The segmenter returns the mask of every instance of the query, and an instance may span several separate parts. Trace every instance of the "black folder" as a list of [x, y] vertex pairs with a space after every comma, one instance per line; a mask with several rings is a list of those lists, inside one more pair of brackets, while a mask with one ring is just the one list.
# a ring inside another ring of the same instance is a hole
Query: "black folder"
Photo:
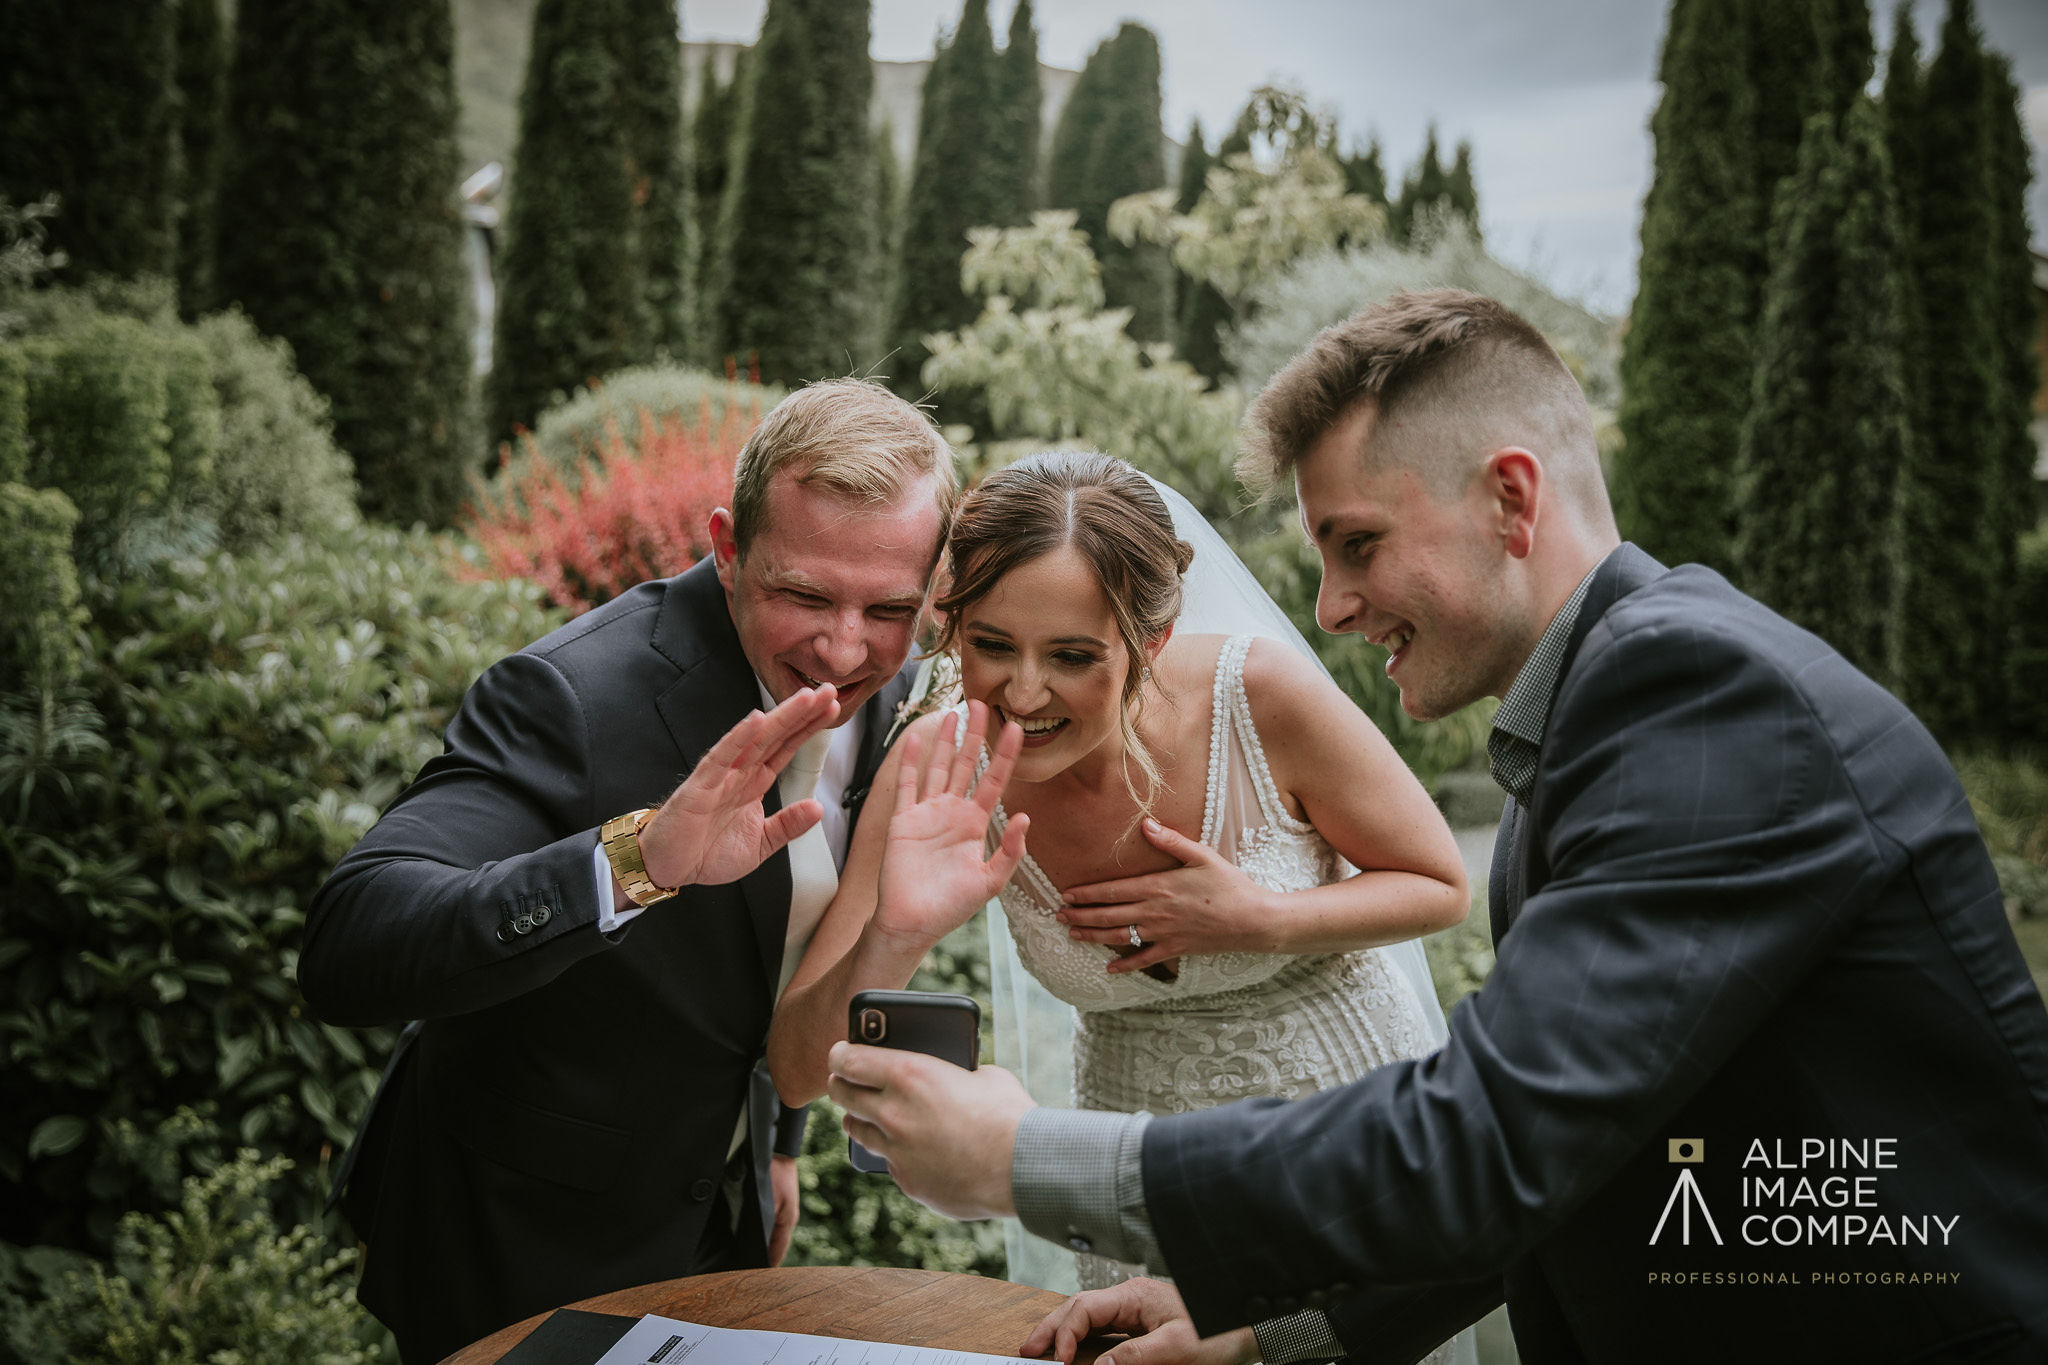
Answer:
[[605, 1314], [565, 1308], [556, 1310], [529, 1335], [501, 1358], [500, 1365], [592, 1365], [625, 1335], [639, 1319], [632, 1316]]

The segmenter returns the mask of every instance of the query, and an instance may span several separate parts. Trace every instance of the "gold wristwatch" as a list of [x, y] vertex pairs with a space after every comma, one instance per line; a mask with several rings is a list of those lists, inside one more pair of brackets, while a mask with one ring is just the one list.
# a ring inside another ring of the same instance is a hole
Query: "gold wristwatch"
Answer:
[[614, 875], [629, 898], [643, 908], [676, 896], [678, 888], [664, 888], [657, 885], [647, 874], [639, 842], [639, 832], [656, 812], [653, 807], [622, 814], [606, 822], [601, 831], [601, 843]]

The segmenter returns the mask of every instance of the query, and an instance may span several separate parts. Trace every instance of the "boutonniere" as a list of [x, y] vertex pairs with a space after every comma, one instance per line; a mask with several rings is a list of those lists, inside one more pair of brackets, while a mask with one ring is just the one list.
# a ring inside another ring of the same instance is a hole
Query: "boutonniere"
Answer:
[[885, 754], [907, 726], [923, 716], [957, 704], [960, 698], [959, 659], [949, 651], [929, 656], [922, 664], [908, 695], [896, 708], [893, 721], [883, 741], [882, 750]]
[[[877, 752], [886, 755], [904, 729], [922, 716], [956, 705], [960, 699], [961, 691], [958, 658], [950, 653], [941, 653], [929, 657], [922, 662], [906, 697], [895, 709], [892, 721]], [[849, 789], [841, 804], [850, 810], [867, 795], [870, 785], [864, 784], [856, 789]]]

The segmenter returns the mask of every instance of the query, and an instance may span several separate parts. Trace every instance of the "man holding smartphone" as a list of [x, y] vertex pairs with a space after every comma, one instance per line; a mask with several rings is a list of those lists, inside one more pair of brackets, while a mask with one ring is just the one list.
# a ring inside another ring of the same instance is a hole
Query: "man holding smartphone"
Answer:
[[804, 1112], [778, 1106], [759, 1062], [775, 1005], [837, 883], [849, 835], [912, 674], [905, 667], [955, 489], [951, 452], [927, 417], [877, 384], [841, 379], [800, 389], [770, 411], [739, 456], [732, 507], [711, 514], [712, 556], [675, 578], [640, 585], [491, 667], [472, 686], [436, 757], [332, 874], [310, 910], [299, 978], [309, 1004], [327, 1021], [363, 1026], [414, 1020], [346, 1162], [343, 1206], [366, 1249], [359, 1298], [394, 1331], [406, 1362], [432, 1361], [518, 1318], [608, 1290], [695, 1273], [779, 1262], [795, 1219]]
[[[2040, 1361], [2048, 1348], [2048, 1017], [2005, 919], [1996, 878], [1954, 769], [1907, 709], [1828, 646], [1697, 565], [1668, 569], [1616, 535], [1584, 395], [1540, 333], [1493, 300], [1450, 290], [1398, 295], [1326, 331], [1263, 390], [1246, 423], [1268, 475], [1293, 476], [1304, 528], [1322, 556], [1319, 624], [1383, 643], [1407, 713], [1434, 720], [1488, 695], [1501, 698], [1488, 753], [1507, 800], [1491, 878], [1495, 970], [1453, 1014], [1445, 1047], [1291, 1104], [1259, 1099], [1160, 1118], [1037, 1109], [1007, 1073], [836, 1043], [829, 1092], [911, 1195], [958, 1218], [1018, 1214], [1030, 1230], [1085, 1251], [1166, 1266], [1177, 1287], [1139, 1280], [1078, 1298], [1027, 1345], [1070, 1357], [1077, 1335], [1100, 1328], [1134, 1333], [1102, 1365], [1328, 1359], [1411, 1361], [1505, 1300], [1523, 1362]], [[1820, 1208], [1838, 1187], [1864, 1203]]]

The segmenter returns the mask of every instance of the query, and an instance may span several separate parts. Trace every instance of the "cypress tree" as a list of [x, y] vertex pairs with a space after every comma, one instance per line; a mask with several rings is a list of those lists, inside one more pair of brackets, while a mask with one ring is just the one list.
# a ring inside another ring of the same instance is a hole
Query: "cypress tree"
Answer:
[[1424, 150], [1417, 164], [1404, 179], [1402, 189], [1390, 215], [1390, 226], [1396, 239], [1402, 241], [1414, 240], [1418, 231], [1425, 231], [1433, 218], [1451, 208], [1451, 183], [1442, 166], [1437, 141], [1437, 131], [1433, 123], [1428, 129]]
[[869, 57], [870, 6], [835, 0], [770, 0], [743, 87], [731, 170], [720, 220], [717, 334], [721, 348], [742, 358], [757, 357], [763, 379], [782, 384], [847, 372], [867, 358], [879, 331], [872, 307], [870, 278], [878, 259], [873, 201], [872, 138], [867, 124], [874, 75]]
[[0, 9], [0, 53], [0, 196], [21, 204], [57, 193], [61, 211], [51, 223], [50, 248], [67, 253], [72, 274], [173, 275], [176, 263], [178, 133], [175, 77], [178, 12], [163, 0], [109, 0], [57, 10], [26, 0], [8, 0]]
[[681, 38], [676, 0], [628, 0], [618, 35], [624, 81], [620, 92], [634, 171], [634, 202], [639, 211], [638, 235], [645, 262], [645, 305], [650, 315], [646, 354], [685, 355], [689, 349], [691, 284], [687, 253], [688, 183], [682, 115]]
[[[1926, 120], [1924, 78], [1910, 4], [1901, 3], [1896, 11], [1893, 43], [1888, 55], [1880, 105], [1888, 161], [1892, 171], [1906, 262], [1903, 280], [1909, 339], [1923, 333], [1923, 309], [1917, 273], [1920, 250], [1919, 210], [1925, 199], [1925, 174], [1922, 163], [1924, 125]], [[1914, 363], [1907, 366], [1913, 430], [1924, 438], [1927, 434], [1926, 387], [1921, 365]], [[1910, 353], [1917, 359], [1920, 345], [1911, 342]]]
[[675, 143], [680, 100], [673, 82], [667, 86], [666, 116], [641, 95], [641, 84], [658, 84], [679, 60], [670, 0], [542, 0], [536, 8], [520, 111], [520, 132], [501, 263], [494, 362], [488, 385], [490, 438], [500, 442], [531, 423], [553, 397], [624, 366], [651, 360], [662, 340], [680, 335], [681, 175]]
[[1998, 580], [2001, 509], [1986, 463], [2001, 441], [1995, 414], [2002, 383], [1993, 298], [1996, 230], [1990, 192], [1990, 149], [1985, 116], [1990, 96], [1987, 66], [1969, 0], [1952, 0], [1943, 27], [1941, 47], [1925, 74], [1919, 106], [1918, 199], [1908, 215], [1915, 228], [1914, 262], [1919, 308], [1919, 407], [1925, 418], [1922, 461], [1908, 496], [1902, 621], [1941, 624], [1943, 648], [1908, 651], [1902, 663], [1902, 693], [1928, 727], [1949, 742], [1996, 729], [2005, 584]]
[[1389, 203], [1387, 181], [1383, 163], [1383, 150], [1379, 139], [1375, 134], [1363, 151], [1342, 158], [1340, 163], [1345, 175], [1347, 193], [1363, 195], [1385, 208]]
[[731, 81], [720, 83], [713, 58], [706, 54], [700, 77], [698, 101], [692, 117], [688, 173], [692, 196], [692, 259], [696, 353], [700, 363], [715, 367], [723, 357], [712, 338], [716, 313], [717, 225], [730, 169], [731, 146], [740, 85], [751, 49], [742, 47], [737, 54]]
[[1472, 166], [1472, 148], [1469, 141], [1461, 140], [1458, 146], [1454, 164], [1447, 176], [1446, 203], [1450, 212], [1466, 224], [1476, 241], [1481, 235], [1478, 201]]
[[[1202, 374], [1215, 381], [1229, 370], [1221, 346], [1221, 333], [1231, 320], [1230, 305], [1212, 285], [1176, 271], [1178, 306], [1177, 354]], [[1187, 215], [1204, 194], [1206, 172], [1216, 162], [1208, 152], [1199, 118], [1190, 123], [1182, 159], [1176, 212]]]
[[999, 216], [990, 221], [1001, 225], [1018, 226], [1027, 224], [1039, 201], [1040, 150], [1043, 98], [1039, 69], [1037, 37], [1031, 0], [1019, 0], [1012, 14], [1005, 46], [997, 62], [995, 88], [993, 93], [994, 119], [989, 146], [991, 169], [999, 178]]
[[1732, 474], [1752, 378], [1751, 327], [1757, 292], [1757, 171], [1752, 137], [1756, 93], [1747, 77], [1744, 35], [1720, 4], [1674, 0], [1659, 64], [1663, 93], [1652, 122], [1656, 166], [1643, 211], [1639, 284], [1621, 357], [1622, 399], [1618, 419], [1625, 443], [1614, 459], [1612, 486], [1621, 532], [1667, 563], [1698, 562], [1725, 570], [1731, 568]]
[[[897, 155], [892, 121], [885, 118], [873, 134], [872, 213], [875, 225], [876, 263], [866, 308], [876, 317], [888, 317], [900, 287], [899, 269], [904, 235], [905, 190], [901, 164]], [[914, 381], [917, 375], [903, 368], [896, 357], [887, 357], [887, 371]]]
[[259, 328], [289, 341], [303, 373], [331, 402], [335, 438], [355, 459], [363, 510], [387, 520], [446, 524], [466, 492], [467, 472], [478, 463], [470, 401], [471, 364], [458, 185], [452, 24], [447, 0], [239, 0], [230, 93], [232, 140], [222, 169], [218, 276], [223, 297], [239, 301]]
[[1047, 202], [1053, 207], [1075, 209], [1078, 229], [1086, 233], [1100, 262], [1108, 306], [1132, 309], [1127, 331], [1138, 340], [1166, 340], [1172, 335], [1173, 288], [1171, 266], [1163, 247], [1143, 241], [1127, 246], [1112, 239], [1106, 227], [1110, 204], [1125, 196], [1165, 185], [1164, 138], [1161, 122], [1160, 59], [1156, 36], [1142, 25], [1126, 22], [1090, 55], [1056, 127]]
[[1044, 202], [1050, 208], [1078, 208], [1087, 192], [1093, 169], [1092, 143], [1103, 119], [1106, 90], [1107, 53], [1113, 38], [1098, 45], [1084, 64], [1060, 110], [1052, 134], [1045, 173]]
[[[2034, 349], [2038, 319], [2026, 205], [2030, 151], [2021, 118], [2019, 91], [2004, 57], [1987, 53], [1986, 126], [1991, 227], [1989, 290], [1996, 370], [1990, 414], [1991, 439], [1987, 447], [1987, 502], [1994, 515], [1986, 527], [1993, 538], [1989, 579], [1992, 586], [1992, 659], [2001, 662], [2018, 643], [2022, 607], [2016, 595], [2020, 579], [2019, 544], [2036, 523], [2032, 470], [2037, 455], [2030, 427], [2041, 364]], [[1987, 680], [1984, 697], [1987, 736], [2012, 733], [2016, 698], [2003, 685], [2011, 670], [2002, 668], [2000, 678]]]
[[212, 309], [215, 297], [216, 216], [226, 95], [227, 41], [219, 0], [179, 0], [177, 74], [182, 152], [177, 274], [180, 313], [189, 319]]
[[1771, 272], [1759, 321], [1753, 399], [1743, 428], [1737, 485], [1741, 515], [1735, 553], [1744, 588], [1829, 641], [1869, 675], [1888, 683], [1895, 678], [1899, 647], [1893, 603], [1897, 583], [1900, 495], [1913, 447], [1906, 376], [1907, 318], [1904, 300], [1904, 248], [1879, 116], [1867, 98], [1858, 98], [1839, 122], [1827, 112], [1810, 116], [1797, 173], [1782, 184], [1775, 199]]
[[915, 159], [906, 203], [890, 336], [892, 370], [907, 393], [918, 391], [927, 350], [923, 338], [933, 332], [958, 329], [973, 319], [979, 308], [961, 287], [961, 261], [970, 227], [1004, 221], [1014, 202], [1014, 187], [1006, 182], [1009, 169], [998, 165], [990, 154], [998, 121], [992, 94], [997, 82], [997, 59], [985, 0], [966, 0], [956, 31], [938, 45], [924, 82]]

